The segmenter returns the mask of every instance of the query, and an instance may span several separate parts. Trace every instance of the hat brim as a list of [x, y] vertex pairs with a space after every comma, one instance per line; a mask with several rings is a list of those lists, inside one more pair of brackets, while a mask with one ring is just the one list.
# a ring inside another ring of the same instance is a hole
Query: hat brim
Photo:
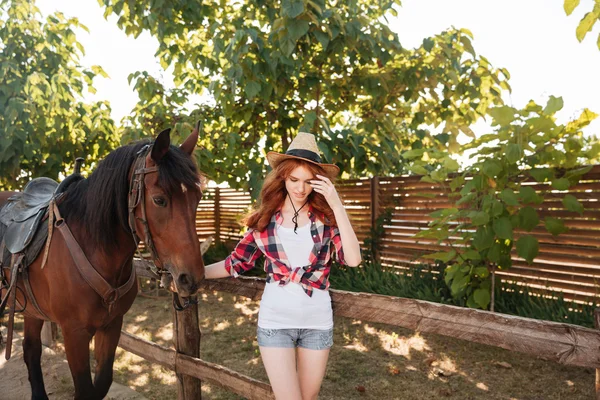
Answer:
[[274, 169], [283, 161], [287, 159], [295, 159], [311, 163], [316, 165], [324, 169], [327, 175], [334, 177], [338, 176], [340, 171], [339, 167], [333, 164], [328, 164], [320, 163], [301, 157], [285, 154], [274, 152], [270, 152], [266, 155], [270, 166]]

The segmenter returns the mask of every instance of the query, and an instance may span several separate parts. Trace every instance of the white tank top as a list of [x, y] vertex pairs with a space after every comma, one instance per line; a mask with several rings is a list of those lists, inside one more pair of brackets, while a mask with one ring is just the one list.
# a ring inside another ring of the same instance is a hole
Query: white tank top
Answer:
[[[313, 288], [312, 297], [308, 296], [300, 284], [291, 282], [281, 287], [278, 282], [266, 283], [259, 309], [258, 326], [267, 329], [329, 329], [333, 327], [333, 316], [329, 291]], [[286, 228], [278, 225], [276, 229], [285, 253], [292, 268], [300, 267], [309, 265], [309, 257], [314, 245], [310, 230], [310, 224], [297, 228], [297, 234], [294, 233], [293, 228]]]

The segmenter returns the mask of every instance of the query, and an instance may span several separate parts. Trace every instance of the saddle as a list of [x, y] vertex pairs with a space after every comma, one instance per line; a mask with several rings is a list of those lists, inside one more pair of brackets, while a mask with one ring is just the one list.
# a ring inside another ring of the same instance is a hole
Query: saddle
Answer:
[[43, 177], [34, 179], [27, 184], [23, 192], [15, 195], [8, 199], [8, 203], [0, 210], [0, 223], [7, 227], [4, 237], [5, 246], [10, 253], [15, 254], [22, 252], [31, 242], [38, 227], [59, 184], [50, 178]]
[[[12, 334], [17, 303], [16, 296], [17, 290], [23, 290], [17, 283], [20, 277], [26, 292], [25, 304], [19, 304], [20, 312], [25, 310], [27, 299], [44, 319], [50, 320], [38, 305], [30, 285], [27, 267], [36, 259], [51, 233], [52, 221], [47, 225], [43, 223], [50, 205], [54, 204], [60, 194], [67, 189], [68, 185], [83, 178], [78, 172], [83, 159], [77, 158], [74, 174], [65, 179], [60, 185], [52, 179], [43, 177], [34, 179], [27, 184], [22, 192], [16, 194], [8, 199], [6, 204], [0, 210], [0, 318], [4, 312], [5, 307], [9, 305], [8, 335], [5, 359], [10, 359], [12, 343]], [[10, 270], [10, 282], [4, 272], [5, 268]], [[45, 263], [48, 247], [41, 266]]]

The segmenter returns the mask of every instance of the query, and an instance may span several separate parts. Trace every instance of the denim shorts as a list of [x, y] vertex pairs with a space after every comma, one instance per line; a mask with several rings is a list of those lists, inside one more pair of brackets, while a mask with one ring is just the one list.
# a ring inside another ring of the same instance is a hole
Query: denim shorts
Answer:
[[324, 330], [312, 329], [265, 329], [258, 326], [257, 333], [258, 346], [267, 347], [291, 348], [300, 347], [315, 350], [322, 350], [331, 348], [333, 344], [333, 328]]

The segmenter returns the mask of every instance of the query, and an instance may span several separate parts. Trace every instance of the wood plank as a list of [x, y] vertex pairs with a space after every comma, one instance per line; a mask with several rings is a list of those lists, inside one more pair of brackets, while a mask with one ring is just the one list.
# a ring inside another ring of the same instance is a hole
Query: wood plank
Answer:
[[[177, 354], [181, 354], [197, 358], [200, 354], [200, 348], [201, 336], [199, 328], [198, 309], [198, 304], [191, 303], [185, 310], [177, 311], [172, 307], [174, 333], [173, 340]], [[184, 373], [178, 369], [176, 364], [177, 391], [179, 400], [194, 399], [201, 399], [201, 380]], [[193, 300], [197, 300], [197, 296], [193, 296]]]
[[223, 366], [182, 354], [177, 354], [175, 350], [150, 342], [122, 330], [119, 346], [125, 350], [137, 355], [151, 362], [159, 364], [180, 374], [195, 378], [204, 380], [225, 388], [231, 392], [252, 400], [269, 399], [275, 399], [269, 384], [257, 380], [239, 373]]
[[175, 369], [175, 362], [176, 354], [175, 350], [164, 347], [152, 342], [143, 339], [122, 330], [118, 346], [127, 351], [137, 355], [153, 363], [159, 364], [166, 368], [173, 370]]
[[176, 371], [201, 379], [206, 380], [242, 397], [253, 400], [272, 399], [276, 399], [270, 385], [237, 372], [218, 364], [212, 363], [196, 358], [187, 356], [182, 354], [178, 354], [176, 360]]

